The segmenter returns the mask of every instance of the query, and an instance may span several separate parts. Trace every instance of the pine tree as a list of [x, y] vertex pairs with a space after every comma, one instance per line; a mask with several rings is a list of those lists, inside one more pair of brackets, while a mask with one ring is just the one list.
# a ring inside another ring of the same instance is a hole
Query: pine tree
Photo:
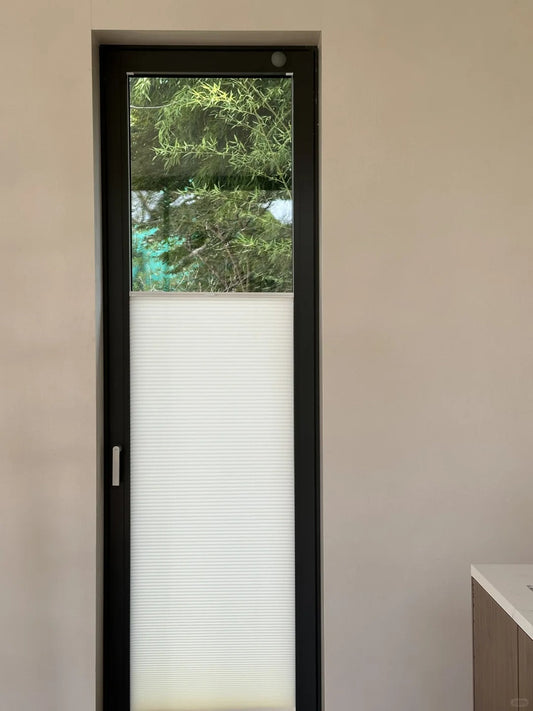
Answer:
[[[137, 77], [130, 81], [130, 104], [132, 219], [136, 245], [133, 254], [134, 290], [158, 289], [186, 291], [290, 291], [292, 287], [292, 220], [290, 211], [292, 146], [291, 78], [213, 78]], [[154, 256], [164, 264], [163, 277], [154, 279], [145, 272]]]

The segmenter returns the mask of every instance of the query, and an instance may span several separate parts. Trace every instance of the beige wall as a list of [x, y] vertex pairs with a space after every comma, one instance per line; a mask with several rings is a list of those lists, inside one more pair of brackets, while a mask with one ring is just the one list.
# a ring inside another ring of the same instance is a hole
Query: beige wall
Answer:
[[533, 89], [533, 8], [528, 0], [307, 0], [145, 1], [137, 0], [26, 0], [3, 8], [1, 106], [2, 286], [0, 535], [0, 708], [19, 711], [90, 711], [95, 704], [96, 514], [96, 373], [91, 30], [242, 31], [322, 31], [322, 102], [323, 460], [325, 683], [326, 711], [451, 711], [467, 711], [471, 705], [469, 561], [532, 561], [533, 279]]

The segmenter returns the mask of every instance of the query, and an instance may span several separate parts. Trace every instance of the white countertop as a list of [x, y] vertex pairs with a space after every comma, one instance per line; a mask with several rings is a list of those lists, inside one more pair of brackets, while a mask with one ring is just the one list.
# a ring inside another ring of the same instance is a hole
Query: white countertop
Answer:
[[477, 564], [471, 566], [471, 575], [484, 589], [513, 619], [528, 636], [533, 639], [533, 591], [527, 587], [533, 585], [533, 564]]

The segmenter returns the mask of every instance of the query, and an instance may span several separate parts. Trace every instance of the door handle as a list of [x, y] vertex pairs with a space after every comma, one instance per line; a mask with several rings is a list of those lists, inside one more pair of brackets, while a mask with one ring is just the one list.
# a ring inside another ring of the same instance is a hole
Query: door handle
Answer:
[[120, 486], [120, 461], [121, 447], [117, 445], [118, 446], [113, 446], [112, 453], [112, 486]]

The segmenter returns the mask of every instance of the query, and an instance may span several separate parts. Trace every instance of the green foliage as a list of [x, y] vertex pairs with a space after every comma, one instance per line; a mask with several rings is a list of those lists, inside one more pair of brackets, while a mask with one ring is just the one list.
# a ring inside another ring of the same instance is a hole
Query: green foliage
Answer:
[[131, 160], [132, 218], [136, 232], [145, 235], [138, 247], [152, 252], [160, 262], [151, 262], [153, 271], [164, 273], [164, 281], [145, 274], [142, 281], [134, 279], [134, 288], [191, 291], [290, 291], [292, 287], [292, 227], [288, 219], [279, 219], [279, 208], [291, 200], [291, 80], [284, 78], [222, 78], [212, 79], [139, 77], [131, 80]]

